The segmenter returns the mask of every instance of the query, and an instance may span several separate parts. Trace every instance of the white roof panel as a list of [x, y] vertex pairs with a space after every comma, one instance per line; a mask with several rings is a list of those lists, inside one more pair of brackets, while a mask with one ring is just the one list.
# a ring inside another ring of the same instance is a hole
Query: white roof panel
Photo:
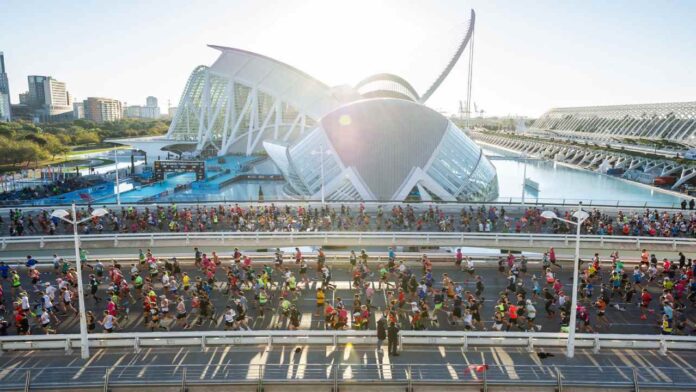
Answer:
[[339, 105], [339, 100], [333, 95], [330, 87], [307, 74], [291, 66], [274, 59], [255, 53], [239, 49], [213, 45], [209, 47], [222, 51], [221, 55], [210, 68], [212, 72], [232, 79], [247, 86], [255, 87], [272, 96], [280, 96], [282, 100], [292, 105], [314, 119], [318, 119]]

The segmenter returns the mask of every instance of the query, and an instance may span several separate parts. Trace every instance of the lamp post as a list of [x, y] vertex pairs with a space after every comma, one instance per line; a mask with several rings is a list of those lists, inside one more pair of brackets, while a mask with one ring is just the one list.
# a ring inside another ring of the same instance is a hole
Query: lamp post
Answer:
[[120, 200], [120, 190], [119, 175], [118, 160], [118, 156], [117, 151], [118, 150], [114, 149], [114, 155], [115, 169], [116, 173], [115, 180], [116, 184], [115, 185], [115, 189], [117, 204], [120, 208], [121, 203]]
[[325, 203], [325, 187], [324, 164], [324, 155], [330, 153], [330, 150], [325, 149], [323, 144], [320, 144], [318, 151], [312, 151], [311, 154], [314, 155], [320, 155], [320, 159], [321, 193], [321, 201], [322, 207]]
[[87, 335], [86, 314], [82, 278], [82, 272], [79, 246], [78, 225], [94, 217], [99, 217], [108, 213], [107, 209], [100, 208], [93, 210], [90, 216], [78, 221], [74, 202], [71, 207], [72, 212], [72, 220], [67, 218], [71, 213], [63, 209], [56, 210], [52, 212], [51, 216], [72, 224], [74, 237], [74, 246], [76, 261], [78, 294], [80, 321], [81, 355], [83, 359], [89, 358], [88, 334]]
[[569, 333], [567, 343], [567, 357], [571, 359], [574, 355], [577, 309], [578, 278], [579, 274], [580, 246], [580, 230], [583, 223], [589, 216], [589, 214], [582, 210], [582, 203], [579, 203], [578, 210], [572, 215], [578, 220], [575, 222], [558, 217], [553, 211], [546, 211], [542, 212], [541, 216], [547, 219], [554, 219], [568, 223], [576, 226], [576, 235], [575, 256], [573, 268], [573, 282], [571, 308], [569, 326]]
[[522, 154], [521, 158], [523, 162], [523, 178], [521, 190], [521, 204], [524, 209], [525, 206], [525, 195], [526, 175], [526, 167], [527, 169], [526, 160], [526, 154]]

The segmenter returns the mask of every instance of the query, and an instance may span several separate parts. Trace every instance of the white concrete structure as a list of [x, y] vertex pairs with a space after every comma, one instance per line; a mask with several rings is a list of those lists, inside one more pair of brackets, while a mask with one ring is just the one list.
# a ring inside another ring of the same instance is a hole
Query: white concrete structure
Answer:
[[536, 131], [545, 131], [566, 136], [574, 135], [581, 138], [598, 139], [609, 139], [619, 137], [666, 139], [696, 146], [696, 102], [678, 102], [672, 103], [580, 107], [559, 108], [551, 109], [543, 115], [532, 125], [531, 130]]

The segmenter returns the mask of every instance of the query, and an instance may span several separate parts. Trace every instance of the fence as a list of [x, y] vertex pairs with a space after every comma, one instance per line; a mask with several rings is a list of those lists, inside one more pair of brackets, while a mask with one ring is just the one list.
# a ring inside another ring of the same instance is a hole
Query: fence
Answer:
[[[126, 245], [139, 246], [226, 245], [260, 247], [303, 246], [389, 246], [393, 245], [410, 246], [464, 246], [518, 248], [535, 248], [553, 246], [561, 248], [566, 247], [574, 247], [576, 235], [554, 234], [463, 232], [336, 232], [180, 232], [107, 234], [80, 235], [80, 240], [83, 247], [97, 247]], [[691, 251], [696, 250], [696, 239], [677, 237], [642, 237], [581, 235], [581, 247], [593, 249], [601, 248], [635, 250], [646, 248], [653, 250], [674, 250]], [[0, 246], [3, 250], [9, 246], [17, 248], [27, 245], [43, 247], [73, 247], [73, 235], [48, 235], [44, 236], [0, 237]]]
[[[373, 345], [377, 342], [375, 331], [330, 331], [312, 330], [290, 331], [261, 330], [263, 331], [196, 331], [96, 334], [89, 334], [89, 344], [91, 348], [131, 348], [136, 351], [146, 347], [152, 348], [193, 346], [203, 348], [215, 346], [238, 345], [319, 345], [362, 344]], [[401, 346], [418, 345], [456, 346], [464, 349], [475, 346], [514, 347], [523, 347], [530, 351], [538, 347], [557, 348], [566, 347], [567, 333], [542, 333], [479, 331], [402, 331], [399, 336]], [[604, 349], [641, 349], [656, 350], [662, 354], [666, 354], [668, 350], [696, 350], [696, 337], [689, 336], [618, 334], [582, 334], [576, 334], [576, 347], [591, 349], [596, 353]], [[61, 349], [68, 352], [80, 347], [80, 334], [60, 334], [58, 335], [10, 336], [0, 338], [0, 350], [24, 350]]]
[[[369, 212], [376, 210], [378, 206], [383, 206], [385, 211], [395, 205], [410, 206], [417, 210], [437, 206], [441, 209], [452, 211], [458, 211], [464, 208], [474, 208], [495, 206], [510, 209], [525, 207], [552, 208], [575, 208], [579, 203], [583, 203], [584, 208], [596, 208], [603, 210], [614, 211], [618, 208], [625, 210], [643, 210], [647, 208], [665, 210], [677, 210], [681, 208], [680, 202], [629, 201], [625, 200], [598, 200], [564, 199], [526, 198], [523, 204], [521, 198], [502, 198], [497, 200], [488, 202], [455, 202], [441, 201], [435, 202], [407, 201], [376, 201], [356, 202], [355, 200], [331, 201], [325, 204], [331, 207], [337, 207], [341, 205], [350, 206], [354, 211], [363, 204]], [[181, 208], [212, 207], [223, 205], [239, 204], [243, 207], [274, 204], [278, 206], [306, 207], [321, 208], [322, 204], [319, 200], [270, 200], [258, 201], [221, 199], [217, 200], [195, 200], [188, 201], [181, 201], [177, 203], [163, 202], [158, 204], [165, 206], [176, 204]], [[62, 206], [69, 206], [69, 203], [56, 202], [52, 204], [38, 204], [38, 200], [2, 200], [0, 204], [0, 212], [15, 208], [21, 208], [25, 211], [37, 210]], [[152, 207], [154, 202], [134, 202], [124, 201], [120, 206], [127, 207]], [[96, 206], [105, 206], [111, 209], [120, 208], [114, 203], [101, 203], [93, 200], [90, 204]], [[77, 204], [81, 207], [86, 206], [88, 202], [78, 201]], [[692, 196], [684, 195], [684, 200], [690, 200]], [[126, 200], [123, 192], [121, 200]]]
[[337, 392], [341, 387], [362, 385], [399, 386], [410, 392], [421, 386], [455, 387], [461, 390], [468, 387], [486, 391], [490, 387], [500, 386], [550, 388], [560, 391], [564, 388], [620, 388], [636, 390], [643, 388], [693, 390], [696, 383], [696, 377], [687, 369], [675, 367], [640, 367], [616, 366], [597, 368], [592, 366], [512, 365], [457, 364], [446, 366], [442, 364], [345, 364], [230, 364], [208, 365], [132, 365], [108, 367], [104, 366], [23, 368], [19, 367], [4, 369], [0, 374], [0, 390], [17, 390], [42, 389], [47, 390], [95, 388], [106, 391], [112, 389], [168, 387], [168, 390], [178, 389], [182, 391], [195, 387], [209, 390], [224, 386], [251, 387], [259, 391], [277, 386], [287, 391], [289, 381], [296, 386], [323, 386]]

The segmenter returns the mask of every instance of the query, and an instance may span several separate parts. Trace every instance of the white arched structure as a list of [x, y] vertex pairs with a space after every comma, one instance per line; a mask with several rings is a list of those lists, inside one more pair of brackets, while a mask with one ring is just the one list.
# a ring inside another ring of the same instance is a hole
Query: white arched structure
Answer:
[[231, 153], [249, 155], [263, 151], [262, 141], [266, 139], [277, 139], [292, 142], [314, 126], [321, 116], [338, 106], [340, 102], [330, 87], [294, 67], [262, 55], [239, 49], [210, 45], [222, 53], [211, 67], [200, 66], [195, 69], [189, 78], [176, 113], [166, 137], [170, 140], [196, 141], [198, 151], [208, 148], [214, 148], [219, 155]]
[[550, 131], [557, 134], [598, 139], [616, 137], [624, 137], [666, 139], [692, 145], [696, 144], [694, 137], [696, 133], [696, 102], [678, 102], [671, 103], [601, 106], [558, 108], [552, 109], [545, 113], [532, 125], [531, 130], [538, 131]]

